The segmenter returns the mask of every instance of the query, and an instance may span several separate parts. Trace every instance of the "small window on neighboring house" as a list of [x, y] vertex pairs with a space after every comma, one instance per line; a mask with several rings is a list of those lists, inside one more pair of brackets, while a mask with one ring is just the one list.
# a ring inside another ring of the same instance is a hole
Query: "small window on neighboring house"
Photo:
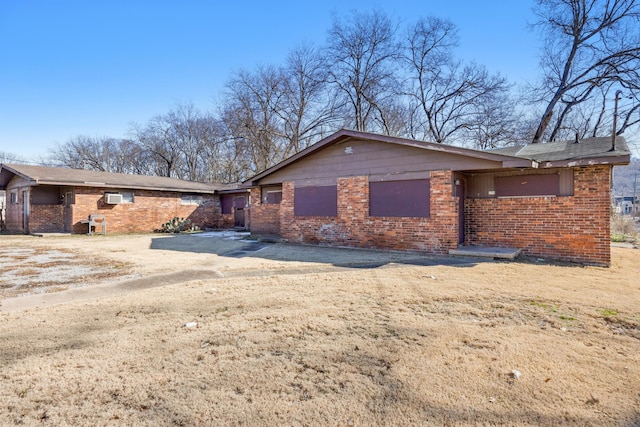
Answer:
[[17, 190], [11, 190], [10, 197], [10, 203], [15, 204], [19, 203], [18, 202], [18, 194]]
[[196, 206], [202, 205], [204, 201], [203, 196], [199, 195], [182, 195], [181, 198], [181, 204], [184, 205], [198, 205]]
[[282, 190], [267, 190], [264, 194], [263, 199], [263, 203], [266, 204], [280, 204], [282, 200]]
[[337, 216], [337, 185], [331, 186], [295, 187], [294, 200], [294, 216]]
[[389, 181], [370, 182], [369, 186], [370, 194], [369, 215], [373, 217], [430, 217], [430, 179], [415, 179], [417, 180]]

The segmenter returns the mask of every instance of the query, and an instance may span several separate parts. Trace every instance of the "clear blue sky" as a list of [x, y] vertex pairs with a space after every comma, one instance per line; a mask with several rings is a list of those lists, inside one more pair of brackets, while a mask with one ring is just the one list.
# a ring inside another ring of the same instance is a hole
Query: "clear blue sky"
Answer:
[[124, 137], [132, 123], [144, 123], [154, 116], [166, 113], [178, 103], [192, 103], [201, 110], [212, 109], [231, 73], [240, 68], [252, 69], [257, 64], [281, 64], [290, 49], [303, 41], [323, 44], [331, 22], [331, 13], [346, 14], [351, 10], [370, 11], [374, 6], [405, 23], [431, 15], [451, 19], [460, 29], [460, 58], [477, 62], [517, 83], [535, 79], [539, 52], [539, 41], [526, 25], [534, 19], [530, 9], [534, 1], [462, 0], [437, 1], [399, 0], [377, 3], [356, 0], [298, 1], [121, 1], [52, 1], [0, 0], [0, 151], [11, 152], [31, 159], [77, 135]]

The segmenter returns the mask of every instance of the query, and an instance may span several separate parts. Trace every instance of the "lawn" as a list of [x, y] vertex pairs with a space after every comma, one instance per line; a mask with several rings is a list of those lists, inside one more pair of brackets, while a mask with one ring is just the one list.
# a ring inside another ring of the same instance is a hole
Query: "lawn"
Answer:
[[[96, 277], [74, 278], [75, 286], [85, 290], [129, 280], [158, 280], [161, 285], [117, 290], [36, 307], [0, 311], [0, 425], [326, 425], [337, 426], [402, 425], [639, 425], [640, 415], [640, 250], [613, 248], [612, 268], [559, 265], [536, 260], [521, 262], [479, 262], [464, 260], [448, 264], [446, 260], [407, 254], [271, 245], [240, 254], [225, 241], [192, 237], [159, 239], [156, 235], [122, 237], [0, 238], [0, 249], [24, 256], [27, 248], [41, 254], [52, 251], [62, 258], [76, 257], [78, 266], [96, 262]], [[170, 273], [180, 280], [161, 282]]]

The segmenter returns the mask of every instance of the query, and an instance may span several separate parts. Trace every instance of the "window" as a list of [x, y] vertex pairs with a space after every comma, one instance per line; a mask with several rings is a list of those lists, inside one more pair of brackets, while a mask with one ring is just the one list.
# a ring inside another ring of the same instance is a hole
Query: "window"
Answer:
[[204, 200], [203, 201], [203, 196], [199, 195], [183, 195], [185, 194], [181, 195], [181, 205], [194, 205], [198, 206], [203, 204]]
[[553, 196], [560, 195], [560, 178], [559, 174], [533, 174], [529, 175], [505, 176], [499, 176], [495, 177], [495, 192], [497, 197], [521, 197], [544, 196]]
[[369, 215], [376, 217], [386, 216], [391, 217], [429, 217], [430, 213], [430, 179], [417, 179], [415, 180], [391, 181], [370, 182], [369, 187]]
[[225, 215], [229, 215], [232, 213], [233, 201], [233, 195], [222, 195], [220, 198], [222, 214]]
[[337, 185], [331, 186], [295, 187], [294, 200], [294, 216], [337, 216]]
[[263, 203], [266, 204], [280, 204], [282, 200], [282, 190], [269, 190], [264, 193], [263, 199]]
[[18, 194], [17, 190], [11, 190], [10, 197], [10, 203], [15, 204], [19, 203], [18, 202]]
[[123, 198], [123, 203], [134, 203], [134, 193], [132, 192], [120, 192]]

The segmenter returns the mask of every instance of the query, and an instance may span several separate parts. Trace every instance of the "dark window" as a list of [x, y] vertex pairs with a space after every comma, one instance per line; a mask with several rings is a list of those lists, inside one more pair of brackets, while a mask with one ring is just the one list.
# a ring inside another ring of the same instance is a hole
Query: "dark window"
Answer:
[[301, 187], [295, 188], [294, 205], [294, 216], [337, 216], [337, 186], [332, 186]]
[[430, 213], [430, 184], [429, 179], [420, 179], [416, 180], [392, 181], [370, 182], [369, 187], [370, 193], [369, 216], [410, 217], [429, 217]]
[[560, 195], [560, 180], [558, 174], [541, 174], [537, 175], [527, 175], [509, 176], [495, 177], [495, 191], [497, 197], [512, 197], [535, 196], [553, 196]]
[[281, 190], [279, 191], [268, 191], [266, 192], [266, 196], [264, 197], [265, 203], [266, 204], [277, 204], [281, 203], [282, 197], [282, 192]]
[[228, 215], [232, 213], [233, 201], [233, 196], [231, 195], [222, 195], [220, 198], [221, 202], [221, 206], [222, 214], [224, 215]]

